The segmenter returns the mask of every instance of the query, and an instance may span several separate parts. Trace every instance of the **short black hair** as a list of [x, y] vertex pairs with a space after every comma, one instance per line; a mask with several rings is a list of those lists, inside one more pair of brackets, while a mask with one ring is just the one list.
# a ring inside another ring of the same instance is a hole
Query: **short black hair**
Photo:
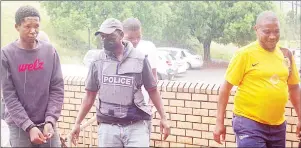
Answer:
[[15, 16], [15, 22], [18, 26], [19, 25], [24, 21], [24, 18], [29, 17], [39, 17], [39, 19], [41, 19], [40, 16], [39, 11], [35, 8], [31, 6], [27, 5], [26, 6], [22, 6], [16, 11]]
[[123, 27], [124, 31], [136, 31], [140, 29], [141, 29], [141, 22], [136, 18], [129, 18], [123, 21]]

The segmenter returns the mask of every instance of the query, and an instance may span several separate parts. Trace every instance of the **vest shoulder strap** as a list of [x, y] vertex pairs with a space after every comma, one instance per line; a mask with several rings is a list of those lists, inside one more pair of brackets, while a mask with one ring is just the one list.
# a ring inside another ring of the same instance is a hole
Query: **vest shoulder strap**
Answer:
[[292, 67], [291, 69], [292, 66], [292, 53], [289, 49], [280, 47], [280, 49], [282, 52], [284, 56], [284, 58], [288, 58], [289, 60], [288, 68], [289, 70], [289, 77], [291, 74], [292, 69], [291, 71]]

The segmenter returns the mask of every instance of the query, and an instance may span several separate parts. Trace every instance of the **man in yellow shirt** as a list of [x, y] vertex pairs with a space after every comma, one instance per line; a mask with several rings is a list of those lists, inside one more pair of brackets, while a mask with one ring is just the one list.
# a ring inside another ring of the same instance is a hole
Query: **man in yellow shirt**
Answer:
[[300, 93], [299, 84], [300, 78], [296, 66], [294, 58], [285, 55], [277, 44], [279, 40], [280, 32], [279, 20], [273, 12], [269, 11], [265, 11], [260, 14], [257, 19], [254, 27], [257, 37], [256, 41], [238, 50], [232, 59], [226, 72], [224, 84], [221, 86], [218, 104], [218, 108], [217, 119], [214, 134], [214, 140], [221, 144], [221, 135], [224, 142], [226, 130], [224, 124], [224, 119], [225, 111], [228, 101], [230, 92], [234, 84], [238, 88], [234, 100], [234, 114], [232, 122], [234, 133], [235, 133], [238, 147], [285, 147], [286, 139], [286, 132], [285, 109], [286, 104], [289, 97], [296, 112], [298, 117], [297, 134], [299, 134], [301, 125], [300, 106]]

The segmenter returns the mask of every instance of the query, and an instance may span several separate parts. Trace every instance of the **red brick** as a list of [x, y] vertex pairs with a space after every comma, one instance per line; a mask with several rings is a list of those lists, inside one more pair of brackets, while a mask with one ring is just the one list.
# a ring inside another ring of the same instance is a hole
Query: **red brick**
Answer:
[[201, 133], [201, 131], [191, 130], [186, 130], [186, 136], [200, 138], [202, 138]]
[[226, 126], [226, 133], [230, 134], [234, 134], [234, 132], [232, 127]]
[[[167, 99], [163, 98], [162, 101], [164, 106], [168, 106], [169, 104], [169, 99]], [[154, 108], [155, 108], [155, 107], [154, 106]]]
[[86, 95], [86, 93], [79, 92], [75, 92], [75, 98], [82, 99], [84, 99]]
[[236, 142], [235, 140], [235, 138], [236, 140], [235, 135], [226, 134], [226, 141], [229, 142]]
[[208, 109], [217, 109], [217, 103], [203, 102], [201, 102], [201, 108]]
[[177, 140], [179, 143], [192, 144], [192, 138], [190, 137], [177, 136]]
[[211, 132], [202, 131], [202, 139], [213, 139], [213, 133]]
[[171, 147], [179, 147], [183, 148], [185, 145], [186, 144], [178, 143], [172, 143], [171, 141], [170, 146]]
[[221, 84], [215, 84], [214, 88], [212, 90], [212, 94], [217, 95], [219, 94], [219, 89]]
[[170, 106], [177, 106], [184, 107], [184, 100], [169, 100], [170, 104]]
[[216, 118], [212, 117], [206, 117], [202, 116], [202, 123], [213, 124], [217, 123], [216, 122]]
[[203, 84], [204, 83], [198, 82], [194, 89], [194, 92], [198, 94], [202, 93], [201, 92], [201, 88]]
[[[154, 140], [161, 140], [161, 134], [153, 133], [151, 135], [151, 139]], [[163, 138], [163, 137], [162, 136], [162, 138]]]
[[297, 117], [296, 111], [293, 109], [292, 110], [292, 115], [293, 117]]
[[224, 123], [227, 127], [228, 124], [228, 126], [232, 126], [232, 120], [230, 119], [224, 119]]
[[226, 111], [226, 118], [231, 119], [233, 118], [233, 112], [231, 111]]
[[207, 124], [193, 123], [193, 129], [195, 130], [208, 131], [208, 124]]
[[76, 118], [74, 117], [64, 117], [64, 122], [67, 123], [75, 123]]
[[186, 100], [191, 100], [192, 96], [191, 98], [191, 93], [176, 93], [176, 97], [177, 99]]
[[213, 93], [213, 89], [215, 84], [211, 84], [213, 83], [209, 84], [206, 90], [206, 94], [213, 94], [212, 91]]
[[73, 92], [65, 91], [64, 94], [65, 97], [68, 98], [74, 98], [75, 97], [75, 93]]
[[209, 112], [209, 110], [207, 109], [195, 109], [194, 107], [193, 111], [193, 115], [199, 115], [204, 116], [208, 116]]
[[175, 99], [176, 97], [176, 96], [175, 92], [161, 92], [161, 97], [164, 98], [171, 99]]
[[171, 120], [176, 121], [185, 121], [185, 115], [175, 114], [170, 114], [171, 116]]
[[173, 92], [177, 92], [178, 88], [178, 87], [180, 83], [181, 82], [177, 81], [173, 84], [172, 91]]
[[174, 81], [170, 81], [168, 85], [167, 86], [167, 91], [170, 92], [172, 91], [173, 86], [175, 82]]
[[64, 102], [63, 100], [64, 104], [69, 104], [70, 100], [69, 98], [64, 98]]
[[234, 106], [233, 104], [227, 104], [226, 110], [228, 111], [232, 111]]
[[217, 113], [217, 110], [209, 110], [209, 116], [212, 117], [216, 117]]
[[237, 147], [236, 143], [234, 142], [226, 142], [226, 147]]
[[155, 141], [155, 147], [169, 147], [169, 142], [163, 141]]
[[189, 88], [192, 83], [190, 82], [186, 82], [186, 84], [184, 86], [184, 92], [189, 92]]
[[210, 85], [205, 83], [204, 83], [201, 88], [201, 93], [205, 94], [208, 86]]
[[185, 147], [189, 148], [194, 147], [201, 147], [197, 145], [185, 144]]
[[209, 140], [209, 147], [225, 147], [225, 143], [222, 144], [222, 145], [218, 143], [213, 140]]
[[192, 123], [188, 122], [185, 122], [177, 121], [177, 127], [180, 128], [188, 129], [192, 129]]
[[292, 109], [290, 108], [285, 108], [285, 115], [287, 116], [291, 116], [292, 114]]
[[64, 111], [65, 110], [75, 110], [75, 105], [69, 104], [63, 104]]
[[177, 137], [173, 135], [169, 135], [166, 140], [166, 141], [171, 142], [177, 142], [176, 138]]
[[192, 93], [196, 92], [195, 91], [195, 88], [198, 83], [192, 82], [192, 83], [189, 88], [189, 92]]
[[286, 119], [287, 119], [287, 123], [290, 124], [296, 124], [298, 122], [298, 118], [296, 117], [287, 116]]
[[202, 119], [201, 121], [201, 116], [200, 116], [186, 115], [186, 121], [192, 122], [196, 122], [201, 123]]
[[193, 138], [193, 144], [204, 146], [208, 146], [208, 140], [206, 139]]
[[291, 102], [292, 101], [288, 101], [286, 105], [288, 108], [293, 108], [293, 106]]
[[180, 114], [192, 114], [192, 108], [178, 107], [177, 108], [177, 113]]
[[185, 107], [197, 108], [201, 108], [200, 102], [194, 101], [185, 101]]
[[229, 96], [228, 104], [229, 103], [234, 103], [234, 96]]
[[209, 102], [217, 102], [218, 101], [218, 97], [220, 96], [216, 95], [208, 95], [208, 98]]
[[294, 133], [286, 133], [286, 140], [292, 141], [296, 141], [297, 139], [296, 134]]
[[192, 100], [201, 101], [208, 101], [208, 96], [205, 94], [192, 94]]
[[167, 111], [165, 112], [172, 113], [177, 113], [177, 107], [167, 106], [163, 108]]
[[171, 135], [180, 135], [185, 136], [185, 129], [171, 128], [170, 132], [171, 130]]
[[176, 92], [184, 92], [184, 85], [187, 83], [185, 82], [180, 82], [179, 86], [178, 87], [178, 91]]
[[299, 142], [294, 142], [292, 143], [292, 147], [293, 147], [297, 148], [299, 144]]
[[209, 124], [209, 131], [212, 132], [215, 130], [215, 125]]
[[292, 125], [287, 124], [286, 127], [286, 132], [292, 132]]
[[61, 113], [62, 116], [69, 116], [70, 114], [69, 115], [69, 110], [62, 110]]

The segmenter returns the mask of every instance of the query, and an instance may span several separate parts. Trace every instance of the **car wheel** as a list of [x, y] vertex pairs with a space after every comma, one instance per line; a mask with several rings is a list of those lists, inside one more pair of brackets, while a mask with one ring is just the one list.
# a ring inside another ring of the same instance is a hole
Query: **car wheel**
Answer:
[[190, 63], [186, 63], [187, 69], [192, 69], [192, 68]]

